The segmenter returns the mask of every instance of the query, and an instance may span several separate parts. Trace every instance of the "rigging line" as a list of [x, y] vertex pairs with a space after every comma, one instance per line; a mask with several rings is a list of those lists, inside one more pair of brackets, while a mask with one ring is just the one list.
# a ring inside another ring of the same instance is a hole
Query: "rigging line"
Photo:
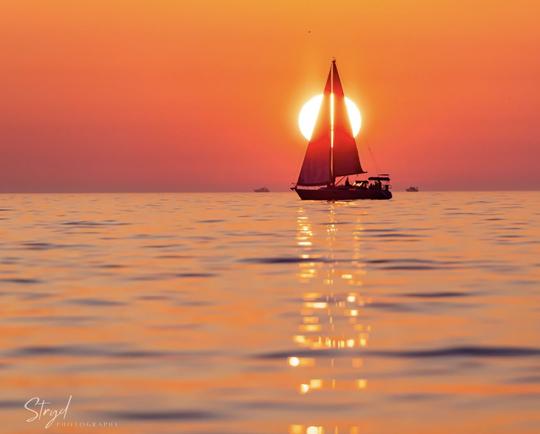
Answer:
[[371, 147], [368, 142], [367, 147], [368, 149], [371, 157], [374, 163], [375, 168], [377, 173], [381, 173], [380, 168], [373, 152]]

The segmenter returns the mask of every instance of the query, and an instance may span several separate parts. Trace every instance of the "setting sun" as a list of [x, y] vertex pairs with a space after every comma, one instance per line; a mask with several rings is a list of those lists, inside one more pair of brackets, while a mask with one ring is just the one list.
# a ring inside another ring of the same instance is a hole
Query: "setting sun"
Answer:
[[[319, 94], [309, 99], [302, 107], [299, 114], [298, 121], [299, 128], [303, 136], [308, 140], [311, 138], [323, 98], [323, 94]], [[345, 97], [345, 102], [349, 119], [353, 134], [356, 138], [360, 130], [362, 122], [362, 117], [360, 111], [355, 103], [347, 97]]]

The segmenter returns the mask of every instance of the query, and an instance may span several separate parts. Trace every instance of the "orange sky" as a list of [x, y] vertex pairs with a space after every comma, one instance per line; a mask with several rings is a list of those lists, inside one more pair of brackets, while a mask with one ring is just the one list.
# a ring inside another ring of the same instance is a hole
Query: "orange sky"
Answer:
[[365, 145], [371, 144], [381, 170], [390, 171], [397, 189], [416, 183], [426, 189], [483, 189], [540, 188], [540, 26], [538, 1], [431, 1], [269, 1], [103, 0], [83, 1], [3, 0], [0, 5], [0, 191], [151, 191], [246, 190], [263, 185], [283, 190], [298, 176], [306, 144], [297, 127], [297, 113], [305, 99], [322, 91], [331, 57], [336, 56], [346, 94], [359, 105], [365, 121], [358, 140], [363, 164], [370, 172], [377, 171]]

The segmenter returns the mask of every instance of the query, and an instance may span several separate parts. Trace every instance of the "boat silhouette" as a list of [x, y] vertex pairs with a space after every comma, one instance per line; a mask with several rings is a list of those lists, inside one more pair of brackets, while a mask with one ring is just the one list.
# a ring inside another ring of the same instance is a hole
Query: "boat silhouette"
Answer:
[[335, 60], [332, 61], [324, 91], [322, 101], [311, 139], [308, 145], [297, 183], [292, 186], [291, 190], [295, 190], [302, 200], [344, 200], [367, 199], [388, 199], [392, 197], [389, 174], [383, 174], [359, 181], [349, 182], [349, 176], [368, 173], [362, 169], [356, 144], [350, 123], [345, 103], [345, 97]]

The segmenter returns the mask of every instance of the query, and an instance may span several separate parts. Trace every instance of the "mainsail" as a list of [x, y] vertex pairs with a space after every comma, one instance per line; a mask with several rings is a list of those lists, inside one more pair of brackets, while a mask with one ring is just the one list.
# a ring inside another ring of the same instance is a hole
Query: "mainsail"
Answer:
[[324, 91], [323, 97], [311, 139], [309, 142], [297, 184], [306, 186], [323, 185], [333, 182], [333, 178], [331, 172], [331, 151], [330, 147], [331, 139], [331, 115], [330, 98], [332, 82], [332, 71], [330, 71]]
[[333, 61], [325, 87], [321, 104], [311, 140], [308, 145], [304, 160], [297, 184], [307, 186], [333, 184], [337, 176], [344, 176], [353, 174], [364, 173], [361, 166], [345, 103], [345, 97], [335, 62]]

